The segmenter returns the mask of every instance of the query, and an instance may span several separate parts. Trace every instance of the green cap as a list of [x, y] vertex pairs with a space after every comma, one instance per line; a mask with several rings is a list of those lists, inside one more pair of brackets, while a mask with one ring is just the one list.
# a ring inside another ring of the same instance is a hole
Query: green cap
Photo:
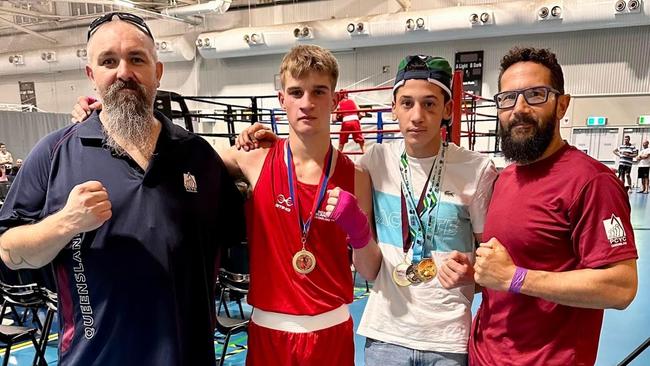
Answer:
[[447, 60], [441, 57], [435, 57], [423, 55], [411, 55], [406, 57], [400, 62], [393, 89], [393, 99], [395, 96], [396, 92], [399, 87], [403, 86], [406, 80], [417, 79], [426, 80], [440, 87], [448, 94], [450, 99], [452, 98], [451, 88], [452, 86], [452, 70]]

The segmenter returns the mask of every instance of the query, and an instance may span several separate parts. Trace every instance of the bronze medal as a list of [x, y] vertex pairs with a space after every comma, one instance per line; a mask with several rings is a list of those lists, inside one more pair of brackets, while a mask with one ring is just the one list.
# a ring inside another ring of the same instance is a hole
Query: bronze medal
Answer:
[[412, 284], [418, 284], [422, 282], [422, 281], [419, 276], [416, 269], [417, 264], [410, 264], [406, 270], [406, 277], [408, 281]]
[[432, 258], [425, 258], [417, 264], [416, 271], [418, 276], [422, 282], [427, 282], [432, 280], [436, 276], [437, 272], [436, 264]]
[[292, 266], [297, 273], [303, 274], [307, 274], [313, 271], [316, 265], [316, 259], [313, 253], [306, 249], [307, 240], [312, 221], [316, 216], [316, 214], [324, 199], [327, 191], [327, 187], [333, 156], [333, 149], [330, 143], [325, 159], [325, 168], [322, 172], [318, 189], [318, 193], [314, 198], [312, 208], [307, 219], [303, 221], [300, 211], [300, 203], [296, 194], [298, 190], [297, 185], [297, 180], [293, 177], [297, 177], [290, 146], [287, 140], [286, 146], [287, 158], [287, 167], [288, 183], [291, 200], [296, 204], [296, 214], [301, 231], [301, 239], [302, 249], [294, 254], [292, 261]]
[[315, 256], [310, 252], [304, 249], [302, 249], [296, 253], [293, 257], [292, 262], [293, 267], [296, 272], [303, 274], [307, 274], [311, 272], [315, 268], [316, 262]]
[[406, 277], [406, 272], [409, 266], [407, 263], [403, 262], [393, 268], [392, 276], [394, 283], [401, 287], [406, 287], [410, 285], [411, 285], [411, 281]]

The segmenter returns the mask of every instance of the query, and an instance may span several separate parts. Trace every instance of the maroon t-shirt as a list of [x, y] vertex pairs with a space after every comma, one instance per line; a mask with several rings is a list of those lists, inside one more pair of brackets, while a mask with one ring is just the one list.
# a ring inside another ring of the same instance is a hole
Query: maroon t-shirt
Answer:
[[[497, 180], [488, 212], [483, 236], [486, 240], [494, 236], [506, 247], [516, 265], [529, 269], [558, 272], [598, 267], [637, 257], [627, 195], [620, 182], [607, 167], [568, 144], [547, 159], [525, 166], [512, 165], [504, 169]], [[470, 365], [593, 365], [595, 361], [604, 310], [580, 308], [565, 306], [527, 295], [484, 289], [481, 306], [473, 323], [470, 341]]]

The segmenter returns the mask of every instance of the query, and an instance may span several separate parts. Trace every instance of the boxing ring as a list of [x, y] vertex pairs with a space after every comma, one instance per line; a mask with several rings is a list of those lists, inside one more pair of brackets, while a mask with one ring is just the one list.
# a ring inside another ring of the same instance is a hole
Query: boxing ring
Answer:
[[[182, 96], [173, 92], [158, 91], [155, 108], [190, 131], [194, 132], [210, 141], [216, 148], [234, 145], [237, 134], [246, 127], [257, 122], [267, 125], [279, 136], [287, 136], [289, 123], [286, 118], [286, 113], [281, 109], [276, 95], [238, 96]], [[443, 138], [472, 150], [494, 154], [499, 152], [498, 126], [495, 103], [490, 99], [468, 93], [457, 87], [453, 87], [453, 104], [452, 123], [441, 131]], [[345, 111], [362, 114], [367, 117], [359, 118], [361, 130], [340, 132], [337, 122], [332, 122], [331, 140], [337, 141], [341, 134], [359, 133], [363, 135], [367, 146], [389, 140], [402, 138], [397, 120], [393, 120], [391, 108], [392, 90], [391, 85], [365, 88], [338, 90], [360, 105], [358, 109]], [[462, 85], [462, 72], [456, 71], [453, 77], [453, 86]], [[360, 155], [361, 151], [349, 148], [351, 141], [342, 152], [351, 155]], [[333, 111], [332, 116], [333, 120], [344, 111]], [[488, 139], [480, 143], [476, 141], [482, 139]]]

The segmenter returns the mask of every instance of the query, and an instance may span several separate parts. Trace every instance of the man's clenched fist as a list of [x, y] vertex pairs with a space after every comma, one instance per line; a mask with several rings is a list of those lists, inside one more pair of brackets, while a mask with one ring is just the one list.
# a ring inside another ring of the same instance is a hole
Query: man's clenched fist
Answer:
[[111, 205], [107, 191], [100, 181], [88, 181], [75, 186], [69, 194], [67, 202], [62, 211], [70, 230], [76, 233], [87, 232], [97, 229], [112, 216]]

